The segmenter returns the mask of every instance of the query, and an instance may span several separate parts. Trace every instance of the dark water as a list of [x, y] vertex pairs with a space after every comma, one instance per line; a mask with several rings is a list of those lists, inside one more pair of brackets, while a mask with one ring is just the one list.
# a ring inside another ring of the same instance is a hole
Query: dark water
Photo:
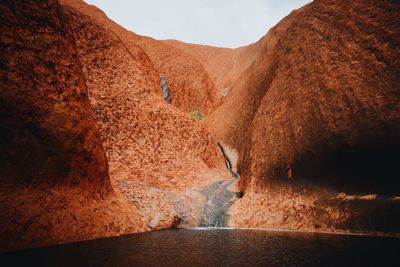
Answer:
[[104, 239], [96, 240], [9, 253], [0, 255], [1, 259], [1, 266], [205, 266], [209, 267], [214, 266], [400, 266], [400, 238], [338, 235], [287, 232], [275, 232], [252, 230], [166, 230]]

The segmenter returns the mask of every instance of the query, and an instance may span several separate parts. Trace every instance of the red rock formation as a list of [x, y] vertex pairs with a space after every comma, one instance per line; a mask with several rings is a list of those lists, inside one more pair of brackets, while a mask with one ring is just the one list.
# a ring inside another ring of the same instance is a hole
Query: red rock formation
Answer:
[[[101, 188], [108, 192], [110, 187], [107, 164], [100, 138], [89, 102], [84, 77], [79, 65], [70, 29], [64, 25], [61, 9], [53, 2], [40, 4], [33, 2], [15, 4], [5, 3], [2, 7], [1, 35], [2, 39], [1, 62], [1, 109], [3, 135], [2, 142], [2, 162], [4, 166], [1, 170], [2, 184], [11, 184], [18, 186], [26, 182], [52, 185], [88, 186], [89, 194]], [[49, 7], [48, 14], [42, 11]]]
[[[149, 58], [152, 64], [157, 72], [158, 76], [162, 75], [167, 79], [172, 97], [172, 104], [187, 113], [194, 111], [199, 111], [204, 114], [208, 114], [220, 104], [221, 95], [217, 93], [215, 86], [208, 73], [204, 69], [202, 64], [194, 57], [182, 50], [171, 46], [163, 42], [158, 41], [148, 37], [138, 35], [127, 30], [107, 18], [105, 14], [94, 6], [90, 6], [80, 0], [62, 0], [63, 3], [80, 11], [91, 17], [111, 31], [130, 49], [136, 45], [142, 48]], [[158, 77], [158, 84], [160, 82]]]
[[135, 207], [128, 204], [129, 214], [125, 214], [121, 206], [122, 200], [116, 200], [109, 181], [108, 166], [100, 136], [89, 101], [85, 80], [77, 54], [71, 29], [65, 22], [65, 16], [59, 5], [54, 1], [25, 1], [21, 2], [5, 1], [0, 6], [1, 57], [0, 80], [1, 118], [0, 122], [2, 130], [0, 168], [1, 185], [0, 192], [0, 247], [4, 249], [32, 246], [117, 234], [122, 230], [138, 228]]
[[194, 57], [180, 49], [175, 48], [159, 41], [147, 37], [143, 37], [139, 39], [138, 43], [149, 56], [160, 74], [165, 76], [169, 84], [171, 90], [172, 104], [176, 106], [180, 109], [188, 113], [194, 111], [198, 111], [205, 115], [211, 113], [220, 103], [222, 95], [218, 93], [216, 88], [208, 73], [204, 69], [202, 64]]
[[[20, 2], [5, 1], [0, 4], [0, 123], [2, 130], [0, 164], [0, 249], [21, 248], [157, 229], [210, 223], [215, 214], [202, 218], [205, 209], [211, 213], [229, 208], [228, 226], [335, 231], [380, 231], [399, 232], [399, 200], [391, 196], [399, 193], [395, 168], [398, 164], [400, 125], [399, 77], [400, 39], [399, 2], [387, 0], [348, 1], [319, 0], [293, 12], [254, 44], [236, 49], [217, 48], [170, 41], [159, 41], [130, 32], [108, 19], [101, 10], [77, 0], [48, 1], [27, 0]], [[220, 199], [227, 187], [235, 187], [226, 170], [223, 157], [211, 135], [220, 143], [234, 170], [240, 170], [244, 197], [231, 206], [230, 199]], [[160, 74], [166, 77], [172, 93], [172, 106], [161, 98]], [[196, 110], [208, 115], [201, 125], [190, 118], [188, 113]], [[207, 198], [221, 204], [222, 208], [206, 203]], [[223, 88], [229, 89], [223, 98]]]
[[[144, 51], [138, 46], [130, 44], [129, 49], [107, 28], [102, 27], [97, 21], [71, 7], [67, 9], [74, 29], [80, 57], [82, 62], [91, 100], [101, 131], [109, 161], [111, 178], [115, 187], [143, 209], [145, 224], [152, 220], [153, 215], [163, 209], [159, 216], [162, 223], [149, 225], [150, 228], [170, 227], [175, 219], [182, 216], [172, 204], [177, 198], [188, 197], [184, 193], [194, 187], [204, 185], [227, 175], [222, 157], [218, 151], [217, 146], [206, 131], [186, 115], [174, 107], [165, 103], [157, 90], [161, 91], [160, 84], [144, 74], [157, 72], [153, 69], [149, 69], [150, 64], [137, 59], [149, 60], [142, 55]], [[196, 225], [198, 218], [194, 217], [181, 223]], [[152, 208], [143, 206], [143, 201], [151, 202]], [[169, 196], [165, 195], [168, 190]]]
[[223, 89], [230, 86], [229, 80], [231, 80], [231, 74], [233, 74], [236, 69], [234, 66], [234, 58], [238, 49], [225, 48], [221, 48], [204, 45], [189, 44], [185, 43], [175, 40], [166, 40], [162, 42], [170, 46], [175, 47], [185, 52], [200, 61], [212, 79], [220, 97], [223, 93]]
[[[266, 177], [266, 179], [303, 179], [345, 190], [389, 193], [393, 186], [399, 184], [394, 167], [397, 161], [395, 155], [400, 151], [399, 135], [400, 109], [399, 92], [400, 85], [399, 66], [400, 52], [396, 48], [400, 38], [400, 20], [397, 14], [400, 9], [400, 5], [391, 1], [352, 1], [351, 5], [343, 1], [322, 1], [311, 4], [292, 16], [292, 21], [276, 44], [265, 73], [271, 77], [263, 87], [262, 96], [253, 118], [251, 136], [246, 143], [246, 155], [243, 155], [243, 169], [246, 177]], [[375, 180], [380, 175], [380, 181]]]
[[[205, 198], [199, 191], [202, 187], [229, 175], [225, 168], [223, 158], [210, 135], [186, 114], [162, 100], [158, 73], [144, 51], [134, 43], [124, 42], [112, 31], [90, 17], [71, 7], [62, 8], [55, 2], [26, 1], [22, 3], [5, 2], [1, 4], [1, 77], [2, 128], [6, 129], [1, 145], [6, 154], [2, 155], [2, 183], [0, 191], [1, 205], [1, 249], [19, 248], [108, 236], [147, 230], [199, 224]], [[103, 143], [107, 156], [106, 160], [103, 148]]]
[[234, 83], [239, 76], [253, 61], [256, 58], [259, 47], [256, 43], [234, 49], [215, 47], [204, 45], [189, 44], [174, 40], [166, 40], [161, 42], [180, 49], [200, 61], [212, 79], [219, 95], [224, 95], [224, 88], [228, 89], [227, 91], [228, 95]]
[[[240, 155], [239, 165], [242, 172], [241, 186], [246, 196], [231, 209], [232, 215], [231, 225], [282, 228], [321, 229], [355, 228], [347, 223], [348, 217], [359, 212], [358, 230], [365, 227], [362, 214], [376, 212], [380, 209], [372, 206], [369, 211], [347, 206], [352, 200], [335, 197], [338, 192], [365, 194], [376, 193], [386, 195], [398, 194], [399, 183], [395, 167], [398, 163], [400, 127], [399, 72], [399, 18], [400, 4], [395, 1], [314, 1], [314, 2], [288, 16], [276, 26], [257, 44], [259, 48], [257, 57], [236, 81], [232, 92], [225, 101], [205, 122], [208, 129], [224, 143], [237, 150]], [[393, 204], [391, 230], [398, 223], [398, 204]], [[375, 230], [385, 230], [381, 227], [371, 227]], [[299, 189], [299, 183], [308, 187]], [[321, 205], [320, 198], [326, 199]]]

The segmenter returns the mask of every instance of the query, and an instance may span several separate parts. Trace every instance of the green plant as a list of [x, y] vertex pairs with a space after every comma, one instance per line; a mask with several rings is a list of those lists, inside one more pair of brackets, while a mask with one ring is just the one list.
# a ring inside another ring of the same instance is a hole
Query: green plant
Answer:
[[192, 118], [198, 121], [202, 120], [204, 116], [200, 111], [192, 111], [190, 114]]

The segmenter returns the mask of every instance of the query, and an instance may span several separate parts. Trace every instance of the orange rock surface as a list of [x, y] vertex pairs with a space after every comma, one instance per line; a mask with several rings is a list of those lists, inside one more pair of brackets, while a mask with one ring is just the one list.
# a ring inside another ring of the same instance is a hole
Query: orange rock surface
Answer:
[[89, 101], [87, 88], [76, 50], [73, 34], [69, 25], [65, 23], [66, 18], [60, 6], [54, 1], [34, 1], [14, 2], [8, 1], [0, 5], [1, 44], [0, 49], [1, 60], [0, 79], [1, 118], [0, 122], [2, 131], [1, 145], [0, 228], [0, 249], [19, 248], [112, 235], [140, 229], [139, 217], [137, 208], [129, 203], [115, 197], [109, 177], [107, 161], [98, 127]]
[[[391, 200], [399, 191], [399, 181], [396, 169], [398, 162], [400, 128], [399, 73], [399, 59], [400, 21], [397, 15], [400, 10], [399, 2], [389, 1], [316, 1], [294, 12], [280, 22], [259, 42], [255, 59], [234, 83], [232, 92], [215, 112], [206, 118], [204, 123], [217, 139], [236, 152], [237, 166], [241, 173], [240, 185], [246, 196], [231, 207], [232, 216], [230, 226], [263, 227], [315, 230], [350, 229], [383, 231], [386, 226], [366, 226], [367, 222], [385, 220], [383, 216], [374, 217], [380, 210], [374, 205], [388, 196], [384, 206], [392, 207], [388, 228], [395, 232], [399, 219], [398, 213], [399, 203]], [[339, 192], [361, 195], [376, 194], [383, 195], [381, 200], [345, 199], [336, 197]], [[358, 226], [352, 225], [347, 217], [358, 213]], [[351, 201], [368, 202], [361, 204], [371, 207], [363, 209]], [[324, 222], [320, 223], [321, 213], [325, 214]], [[316, 200], [322, 197], [330, 200], [321, 202]], [[354, 207], [350, 208], [346, 206], [349, 201]]]
[[[165, 103], [161, 96], [161, 85], [145, 75], [156, 73], [149, 62], [141, 62], [149, 59], [143, 55], [143, 49], [131, 43], [129, 49], [111, 32], [97, 23], [97, 21], [73, 8], [67, 8], [75, 33], [76, 41], [92, 104], [100, 129], [109, 161], [111, 179], [116, 189], [143, 209], [141, 214], [147, 214], [143, 219], [145, 224], [153, 218], [155, 213], [161, 211], [160, 220], [164, 222], [149, 228], [170, 227], [179, 218], [189, 225], [196, 225], [196, 216], [185, 221], [176, 209], [181, 209], [174, 201], [180, 202], [179, 198], [190, 198], [185, 193], [227, 175], [222, 157], [217, 146], [208, 133], [187, 115], [173, 106]], [[149, 203], [154, 207], [145, 206], [142, 202]]]
[[[186, 113], [163, 101], [158, 73], [142, 48], [133, 43], [126, 44], [111, 30], [92, 18], [69, 6], [62, 7], [56, 2], [27, 1], [21, 4], [8, 2], [1, 5], [2, 35], [2, 110], [2, 126], [6, 130], [1, 149], [7, 153], [2, 156], [1, 215], [1, 248], [5, 249], [26, 247], [88, 239], [183, 225], [198, 226], [206, 198], [200, 192], [201, 188], [218, 180], [230, 178], [217, 145], [206, 131]], [[32, 13], [36, 19], [22, 19]], [[21, 40], [33, 40], [24, 45]]]
[[192, 56], [181, 49], [177, 49], [164, 42], [155, 40], [152, 38], [138, 35], [127, 30], [107, 18], [105, 14], [94, 6], [88, 5], [80, 0], [61, 0], [66, 5], [72, 7], [89, 16], [107, 28], [121, 40], [128, 49], [128, 50], [135, 46], [141, 47], [148, 57], [158, 76], [162, 75], [166, 78], [170, 88], [172, 97], [172, 104], [187, 113], [194, 111], [199, 111], [204, 114], [208, 114], [220, 104], [221, 95], [217, 93], [215, 86], [209, 75], [197, 58]]

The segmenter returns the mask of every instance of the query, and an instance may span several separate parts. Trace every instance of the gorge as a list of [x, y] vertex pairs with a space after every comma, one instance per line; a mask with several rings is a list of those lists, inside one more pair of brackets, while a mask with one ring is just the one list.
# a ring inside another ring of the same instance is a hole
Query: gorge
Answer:
[[393, 0], [316, 0], [285, 17], [256, 43], [234, 49], [184, 43], [176, 40], [157, 40], [128, 31], [110, 19], [99, 9], [80, 0], [35, 0], [7, 1], [0, 2], [0, 251], [8, 251], [171, 228], [223, 227], [400, 236], [400, 181], [397, 169], [400, 163], [400, 2]]

